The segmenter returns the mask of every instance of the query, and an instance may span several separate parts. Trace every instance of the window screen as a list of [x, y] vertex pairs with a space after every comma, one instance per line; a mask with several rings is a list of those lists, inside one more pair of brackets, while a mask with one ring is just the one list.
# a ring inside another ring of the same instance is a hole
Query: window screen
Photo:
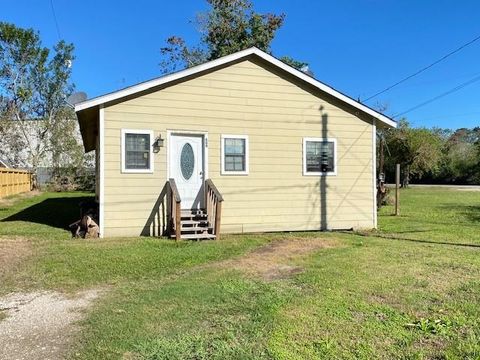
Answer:
[[151, 147], [149, 134], [145, 134], [125, 133], [125, 169], [137, 169], [148, 170], [150, 167], [150, 147]]
[[306, 173], [326, 173], [335, 171], [335, 166], [334, 162], [335, 156], [334, 152], [335, 150], [334, 141], [313, 141], [307, 140], [305, 145], [306, 167]]
[[224, 165], [225, 171], [236, 171], [234, 172], [242, 171], [246, 171], [246, 140], [241, 138], [224, 138]]

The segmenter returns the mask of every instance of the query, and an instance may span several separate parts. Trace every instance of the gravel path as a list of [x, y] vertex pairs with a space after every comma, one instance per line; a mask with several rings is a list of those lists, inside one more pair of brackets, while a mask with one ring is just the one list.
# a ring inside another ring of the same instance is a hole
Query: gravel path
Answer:
[[99, 290], [90, 290], [78, 294], [74, 297], [68, 297], [56, 292], [13, 293], [0, 298], [0, 310], [7, 317], [0, 321], [0, 359], [33, 359], [52, 360], [65, 358], [68, 347], [76, 329], [75, 323], [82, 318], [85, 309], [99, 296]]

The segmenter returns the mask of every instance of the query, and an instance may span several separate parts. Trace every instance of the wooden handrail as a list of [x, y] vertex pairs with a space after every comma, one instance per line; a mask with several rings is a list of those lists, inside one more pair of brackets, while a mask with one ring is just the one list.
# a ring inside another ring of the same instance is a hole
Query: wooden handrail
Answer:
[[211, 179], [207, 179], [205, 182], [205, 202], [207, 214], [207, 217], [209, 225], [212, 225], [213, 231], [214, 236], [215, 234], [217, 241], [220, 237], [221, 216], [223, 197], [216, 187]]
[[168, 182], [170, 191], [169, 192], [172, 201], [171, 202], [170, 212], [171, 214], [171, 231], [175, 233], [175, 240], [177, 241], [181, 239], [181, 198], [179, 193], [174, 179], [170, 178]]
[[170, 178], [169, 181], [170, 186], [173, 196], [173, 197], [177, 203], [179, 203], [181, 202], [181, 198], [179, 193], [174, 179], [172, 178]]
[[[212, 229], [212, 233], [216, 236], [216, 240], [220, 238], [220, 234], [221, 216], [223, 197], [210, 178], [205, 181], [205, 203], [207, 218], [209, 225]], [[177, 241], [181, 239], [181, 198], [174, 179], [170, 178], [167, 182], [168, 210], [170, 222], [169, 222], [170, 234], [174, 234]]]
[[207, 179], [206, 182], [207, 187], [209, 187], [213, 192], [217, 198], [217, 201], [221, 202], [224, 201], [223, 197], [216, 187], [211, 179]]

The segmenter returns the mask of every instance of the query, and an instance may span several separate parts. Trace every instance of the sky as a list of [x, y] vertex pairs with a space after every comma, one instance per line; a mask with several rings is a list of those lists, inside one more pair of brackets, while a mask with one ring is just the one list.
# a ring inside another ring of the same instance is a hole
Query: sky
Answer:
[[[279, 30], [272, 44], [273, 55], [280, 57], [285, 55], [308, 62], [317, 79], [356, 99], [364, 99], [428, 65], [480, 35], [480, 0], [338, 0], [332, 1], [310, 0], [252, 0], [258, 12], [285, 13], [285, 25]], [[198, 13], [207, 9], [205, 0], [140, 0], [134, 1], [80, 0], [1, 0], [0, 20], [39, 30], [44, 46], [51, 47], [61, 38], [74, 44], [76, 57], [72, 66], [73, 80], [77, 90], [86, 92], [90, 98], [160, 76], [160, 49], [170, 35], [181, 35], [190, 44], [196, 44], [200, 38], [192, 21]], [[370, 106], [387, 105], [386, 114], [390, 116], [400, 113], [441, 94], [480, 75], [480, 40], [418, 76], [365, 103]], [[413, 126], [455, 128], [480, 126], [480, 80], [459, 91], [405, 115]], [[58, 32], [52, 9], [51, 1], [54, 7], [58, 26]]]

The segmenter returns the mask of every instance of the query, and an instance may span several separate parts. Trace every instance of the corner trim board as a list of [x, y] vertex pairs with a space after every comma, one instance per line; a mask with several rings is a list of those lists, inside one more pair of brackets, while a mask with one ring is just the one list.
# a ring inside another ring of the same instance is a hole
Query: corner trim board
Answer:
[[376, 119], [373, 119], [372, 130], [372, 159], [373, 163], [372, 166], [372, 179], [373, 185], [372, 183], [373, 199], [373, 228], [377, 230], [377, 205], [376, 186], [377, 160], [376, 147], [377, 149], [376, 142]]
[[99, 208], [99, 225], [100, 237], [104, 238], [105, 221], [104, 223], [105, 215], [104, 217], [105, 211], [104, 207], [105, 203], [105, 141], [105, 121], [104, 114], [105, 114], [103, 105], [100, 105], [99, 112], [99, 144], [100, 150], [99, 156], [100, 160], [99, 163], [100, 169], [99, 173], [100, 179], [100, 185]]

